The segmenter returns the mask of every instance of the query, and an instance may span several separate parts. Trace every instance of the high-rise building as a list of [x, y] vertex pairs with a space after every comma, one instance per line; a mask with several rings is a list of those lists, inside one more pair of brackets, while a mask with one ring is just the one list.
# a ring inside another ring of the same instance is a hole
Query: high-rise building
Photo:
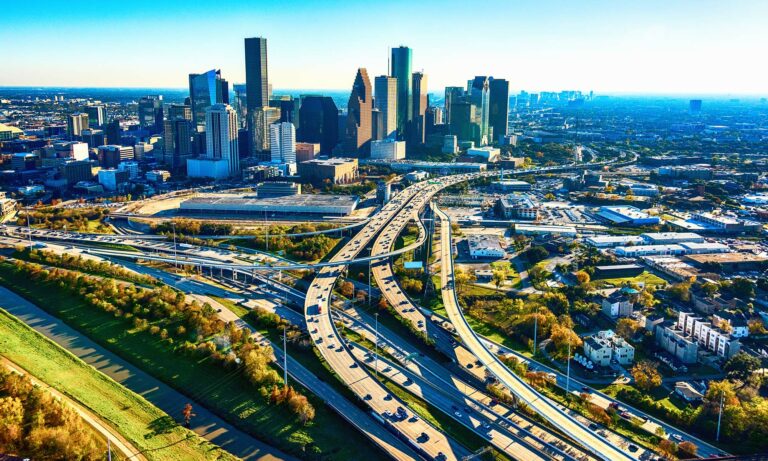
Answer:
[[75, 112], [77, 113], [70, 114], [67, 118], [67, 133], [70, 139], [80, 138], [83, 129], [89, 129], [89, 117], [87, 113]]
[[170, 120], [183, 119], [192, 122], [192, 111], [190, 105], [177, 104], [173, 104], [168, 107], [168, 119]]
[[238, 120], [240, 124], [240, 128], [244, 128], [247, 120], [247, 99], [246, 84], [233, 84], [233, 94], [234, 96], [232, 105], [236, 112], [238, 116]]
[[163, 161], [171, 171], [177, 171], [185, 166], [188, 159], [192, 157], [193, 153], [192, 137], [193, 137], [191, 122], [183, 118], [178, 117], [164, 121], [163, 152]]
[[508, 134], [509, 91], [509, 84], [507, 80], [503, 79], [495, 79], [491, 78], [489, 85], [489, 124], [493, 134], [493, 139], [488, 141], [493, 143], [497, 142]]
[[83, 111], [88, 114], [89, 118], [89, 127], [100, 128], [104, 126], [106, 122], [106, 110], [105, 105], [95, 104], [93, 105], [88, 105], [84, 106]]
[[251, 141], [249, 147], [250, 155], [259, 158], [262, 152], [268, 149], [269, 134], [268, 129], [269, 124], [262, 123], [267, 115], [263, 109], [269, 105], [271, 93], [268, 81], [267, 39], [259, 37], [244, 39], [245, 48], [246, 86], [245, 90], [246, 102], [246, 125], [249, 132]]
[[330, 155], [339, 141], [339, 112], [337, 107], [332, 98], [327, 96], [307, 95], [302, 95], [299, 113], [299, 122], [297, 132], [297, 140], [301, 142], [316, 143], [320, 143], [320, 153], [326, 155]]
[[270, 139], [271, 161], [274, 163], [296, 163], [296, 151], [295, 128], [293, 124], [289, 122], [275, 123], [269, 126], [270, 134]]
[[451, 120], [449, 124], [449, 134], [454, 135], [461, 141], [474, 141], [480, 136], [480, 126], [476, 123], [477, 119], [475, 114], [476, 108], [467, 97], [452, 101], [451, 106]]
[[414, 145], [419, 145], [424, 144], [425, 138], [425, 128], [426, 122], [425, 117], [428, 105], [427, 82], [427, 76], [421, 72], [412, 73], [412, 87], [413, 95], [412, 99], [413, 103], [412, 118], [410, 125], [410, 133], [409, 140]]
[[280, 120], [280, 108], [265, 106], [256, 108], [248, 113], [250, 142], [251, 148], [251, 156], [259, 160], [268, 161], [270, 158], [270, 145], [269, 126]]
[[487, 145], [491, 137], [490, 133], [489, 118], [489, 106], [490, 82], [488, 77], [484, 76], [477, 76], [469, 82], [469, 94], [472, 105], [475, 106], [474, 116], [475, 118], [474, 123], [478, 125], [480, 129], [479, 135], [472, 140], [479, 146]]
[[229, 90], [228, 83], [225, 79], [222, 79], [220, 70], [211, 70], [201, 74], [189, 74], [190, 105], [192, 114], [193, 128], [200, 132], [205, 131], [206, 121], [206, 112], [208, 108], [216, 104], [228, 104], [228, 94]]
[[149, 130], [151, 134], [161, 133], [163, 129], [163, 97], [160, 95], [151, 95], [140, 98], [138, 105], [138, 115], [140, 127]]
[[96, 148], [100, 146], [105, 144], [105, 135], [103, 130], [97, 129], [93, 129], [89, 128], [81, 131], [81, 140], [86, 143], [87, 143], [90, 148]]
[[134, 160], [134, 149], [130, 146], [109, 145], [99, 146], [97, 151], [100, 165], [104, 168], [117, 168], [118, 164], [123, 161]]
[[345, 127], [344, 145], [345, 153], [352, 154], [352, 153], [365, 154], [369, 150], [372, 133], [372, 90], [370, 81], [367, 72], [366, 68], [359, 68], [357, 72], [348, 103]]
[[445, 87], [444, 106], [444, 124], [451, 124], [451, 118], [452, 104], [465, 96], [465, 89], [462, 87]]
[[268, 71], [267, 60], [267, 38], [256, 37], [245, 39], [245, 56], [246, 86], [245, 90], [246, 94], [246, 107], [248, 111], [269, 105]]
[[413, 103], [412, 96], [412, 50], [404, 45], [397, 48], [392, 48], [391, 70], [390, 75], [397, 79], [397, 127], [398, 139], [404, 140], [406, 136], [406, 132], [408, 125], [412, 118]]
[[238, 149], [238, 126], [236, 113], [232, 107], [226, 104], [216, 104], [209, 107], [206, 111], [206, 157], [210, 159], [219, 160], [227, 162], [227, 169], [230, 176], [240, 175], [240, 169]]
[[397, 119], [398, 115], [397, 108], [397, 78], [384, 75], [376, 77], [374, 85], [375, 93], [375, 108], [381, 111], [383, 129], [380, 138], [384, 139], [397, 136]]
[[120, 144], [122, 136], [122, 129], [120, 124], [120, 120], [115, 119], [107, 123], [105, 131], [106, 139], [106, 144]]

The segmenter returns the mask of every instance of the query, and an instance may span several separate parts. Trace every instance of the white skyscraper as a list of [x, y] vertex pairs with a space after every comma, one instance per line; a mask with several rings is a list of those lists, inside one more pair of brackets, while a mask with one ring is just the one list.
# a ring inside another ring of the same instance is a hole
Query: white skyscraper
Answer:
[[295, 164], [296, 160], [296, 153], [295, 128], [293, 124], [289, 122], [283, 122], [270, 125], [270, 137], [271, 163], [282, 163]]
[[207, 159], [226, 161], [229, 176], [234, 176], [240, 174], [238, 139], [238, 125], [236, 112], [231, 106], [224, 104], [215, 104], [206, 109], [206, 144], [207, 148], [206, 155]]

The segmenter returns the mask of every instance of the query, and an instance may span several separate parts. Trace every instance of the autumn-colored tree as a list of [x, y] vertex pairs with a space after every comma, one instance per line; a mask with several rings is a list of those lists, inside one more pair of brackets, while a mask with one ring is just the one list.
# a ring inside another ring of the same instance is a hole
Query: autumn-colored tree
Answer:
[[630, 371], [635, 381], [636, 386], [642, 390], [649, 391], [661, 385], [662, 381], [662, 377], [658, 371], [658, 365], [654, 362], [647, 360], [641, 360], [632, 367]]
[[698, 446], [690, 441], [683, 441], [678, 444], [678, 454], [680, 458], [696, 458], [697, 456]]
[[676, 443], [668, 439], [663, 439], [659, 441], [658, 448], [659, 453], [666, 459], [673, 460], [677, 459], [678, 447]]
[[351, 299], [354, 295], [354, 286], [350, 281], [346, 281], [341, 284], [340, 291], [342, 295], [343, 296]]
[[190, 427], [191, 419], [196, 415], [193, 411], [193, 407], [190, 403], [186, 403], [182, 410], [182, 414], [184, 422], [184, 426], [188, 428]]
[[617, 321], [615, 329], [615, 333], [623, 338], [628, 340], [633, 337], [640, 327], [638, 322], [633, 319], [629, 318], [622, 318]]
[[580, 285], [585, 285], [589, 284], [591, 280], [590, 276], [587, 272], [583, 270], [580, 270], [576, 272], [575, 271], [574, 275]]

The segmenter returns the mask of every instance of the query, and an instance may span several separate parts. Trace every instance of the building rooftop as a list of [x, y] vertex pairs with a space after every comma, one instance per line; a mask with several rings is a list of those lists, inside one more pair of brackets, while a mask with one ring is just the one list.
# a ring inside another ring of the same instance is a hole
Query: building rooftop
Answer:
[[686, 258], [700, 264], [709, 263], [723, 263], [756, 262], [764, 262], [768, 261], [768, 257], [760, 255], [756, 255], [749, 253], [739, 253], [734, 252], [730, 253], [698, 254], [685, 256]]
[[681, 241], [686, 240], [690, 240], [694, 241], [704, 239], [701, 235], [691, 232], [654, 232], [650, 233], [644, 233], [640, 235], [647, 240], [651, 241], [660, 240], [665, 240], [676, 239]]

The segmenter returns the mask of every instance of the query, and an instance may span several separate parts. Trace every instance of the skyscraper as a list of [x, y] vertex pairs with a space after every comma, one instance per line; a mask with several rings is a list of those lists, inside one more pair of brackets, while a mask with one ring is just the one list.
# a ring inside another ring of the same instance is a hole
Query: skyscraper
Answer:
[[372, 90], [370, 81], [367, 72], [366, 68], [359, 68], [353, 85], [348, 104], [347, 118], [345, 125], [345, 131], [344, 146], [346, 153], [352, 153], [365, 154], [369, 148], [372, 135]]
[[259, 37], [245, 39], [246, 101], [246, 106], [248, 111], [261, 107], [267, 106], [269, 102], [268, 73], [267, 62], [267, 39]]
[[302, 142], [315, 143], [320, 143], [320, 153], [326, 155], [330, 155], [337, 144], [339, 140], [339, 111], [332, 98], [327, 96], [309, 95], [302, 95], [299, 113], [299, 121], [297, 133], [297, 139]]
[[106, 109], [104, 105], [87, 105], [83, 108], [84, 112], [88, 114], [89, 118], [89, 127], [97, 127], [99, 128], [104, 126], [106, 122]]
[[249, 112], [248, 116], [250, 125], [249, 131], [251, 146], [251, 155], [260, 160], [269, 160], [270, 156], [270, 147], [269, 126], [274, 123], [280, 121], [280, 108], [265, 106], [259, 107]]
[[221, 74], [220, 70], [211, 70], [201, 74], [189, 74], [189, 81], [190, 103], [192, 113], [193, 127], [200, 132], [205, 131], [206, 121], [206, 112], [208, 108], [216, 104], [228, 104], [229, 99], [228, 94], [229, 90], [227, 81], [221, 78]]
[[246, 124], [250, 137], [249, 153], [254, 157], [259, 157], [264, 150], [264, 146], [268, 147], [269, 138], [268, 129], [269, 124], [264, 124], [264, 118], [268, 116], [264, 109], [269, 106], [270, 90], [268, 80], [267, 39], [259, 37], [244, 39], [245, 49], [246, 85], [245, 91], [246, 101]]
[[242, 129], [247, 121], [247, 99], [246, 84], [233, 84], [233, 94], [234, 96], [232, 105], [236, 112], [238, 116], [238, 120]]
[[179, 104], [173, 104], [168, 107], [168, 119], [170, 120], [183, 119], [192, 122], [192, 114], [191, 107], [187, 105]]
[[408, 125], [412, 118], [413, 103], [412, 98], [412, 50], [404, 45], [397, 48], [392, 48], [391, 70], [390, 75], [397, 79], [397, 129], [398, 139], [404, 140], [406, 136], [406, 132]]
[[493, 139], [489, 141], [492, 143], [498, 142], [503, 137], [507, 135], [508, 129], [509, 95], [509, 84], [507, 80], [503, 79], [495, 79], [491, 78], [489, 86], [489, 124], [492, 130]]
[[410, 130], [409, 141], [414, 145], [420, 145], [424, 143], [425, 139], [425, 117], [428, 103], [427, 84], [427, 76], [422, 72], [417, 72], [412, 74], [412, 87], [413, 95], [412, 99], [413, 103], [412, 118], [410, 125]]
[[398, 115], [397, 108], [397, 78], [384, 75], [375, 78], [375, 108], [381, 111], [383, 122], [383, 129], [382, 138], [396, 137], [397, 131], [397, 119]]
[[238, 126], [236, 113], [231, 106], [224, 104], [216, 104], [209, 107], [206, 111], [206, 144], [207, 146], [206, 157], [216, 160], [220, 159], [226, 161], [228, 165], [229, 176], [234, 176], [239, 174], [240, 170], [238, 150]]
[[170, 170], [176, 171], [184, 167], [188, 159], [192, 157], [193, 153], [192, 138], [192, 125], [190, 121], [180, 117], [170, 118], [164, 121], [163, 150], [163, 161]]
[[270, 138], [271, 160], [274, 163], [296, 163], [296, 143], [295, 138], [296, 134], [294, 125], [289, 122], [275, 123], [269, 126], [270, 132]]
[[485, 76], [476, 76], [473, 80], [469, 81], [469, 92], [471, 103], [475, 108], [474, 115], [475, 119], [474, 123], [480, 126], [480, 133], [473, 139], [477, 146], [488, 145], [490, 138], [489, 115], [489, 79]]
[[80, 137], [82, 130], [89, 128], [89, 117], [87, 113], [76, 112], [67, 116], [67, 133], [70, 139], [75, 139]]
[[457, 101], [465, 95], [465, 89], [462, 87], [445, 87], [444, 108], [444, 119], [446, 124], [450, 124], [451, 120], [452, 104]]
[[151, 95], [140, 98], [138, 105], [138, 115], [140, 127], [149, 130], [151, 134], [156, 134], [162, 132], [163, 128], [163, 97], [160, 95]]

